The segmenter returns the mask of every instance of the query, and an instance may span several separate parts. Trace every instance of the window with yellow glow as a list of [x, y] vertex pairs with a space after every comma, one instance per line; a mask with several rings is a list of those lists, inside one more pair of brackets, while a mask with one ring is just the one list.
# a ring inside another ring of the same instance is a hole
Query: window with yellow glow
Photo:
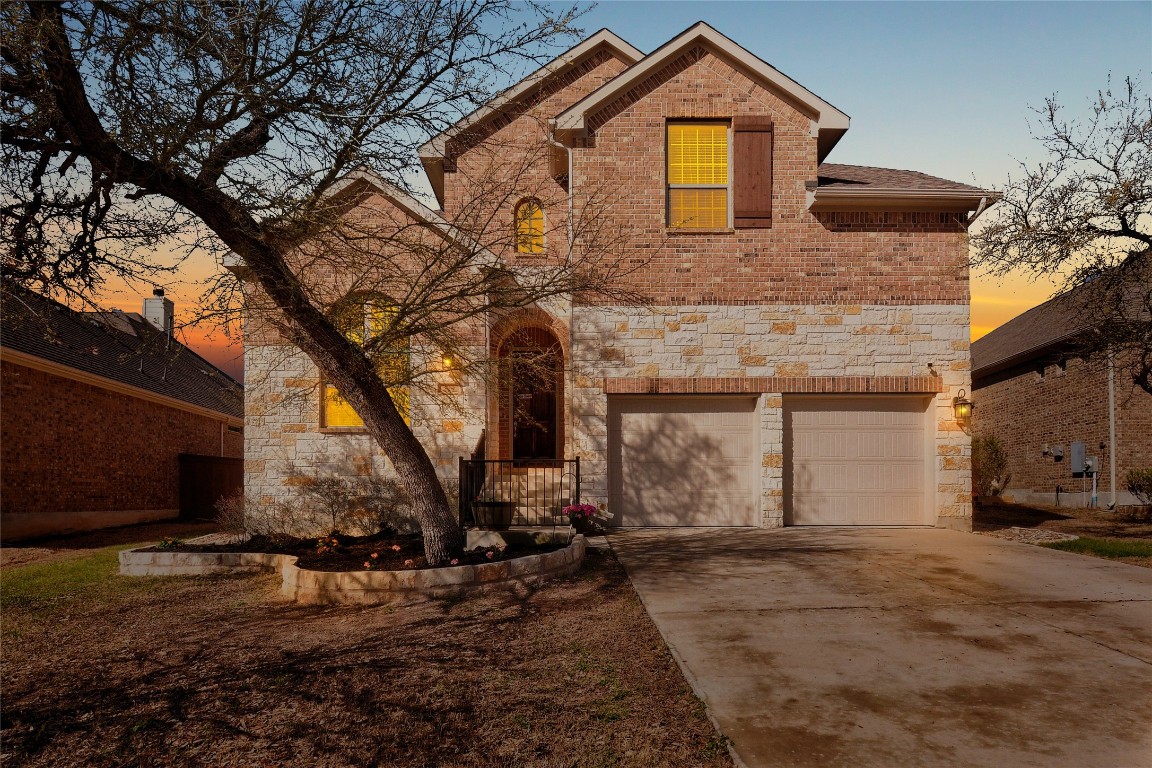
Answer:
[[668, 123], [667, 133], [668, 225], [675, 228], [696, 229], [723, 229], [729, 226], [728, 206], [730, 181], [728, 127], [727, 123], [693, 123]]
[[[396, 383], [387, 390], [405, 423], [410, 423], [410, 390], [406, 383], [409, 374], [410, 356], [410, 343], [406, 337], [402, 344], [376, 355], [377, 370], [385, 384]], [[372, 303], [360, 304], [359, 322], [348, 322], [342, 329], [347, 337], [359, 345], [363, 345], [389, 328], [395, 321], [397, 311], [396, 307]], [[364, 428], [364, 423], [361, 417], [336, 388], [325, 383], [322, 388], [322, 425], [328, 428]]]
[[542, 207], [539, 201], [533, 198], [529, 198], [522, 201], [517, 205], [515, 213], [516, 239], [516, 251], [520, 253], [542, 253], [544, 249], [544, 215]]

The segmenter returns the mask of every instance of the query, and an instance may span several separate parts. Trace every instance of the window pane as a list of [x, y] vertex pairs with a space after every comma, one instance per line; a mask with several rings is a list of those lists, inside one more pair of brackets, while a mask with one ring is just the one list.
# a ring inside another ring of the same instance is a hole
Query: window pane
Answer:
[[516, 251], [524, 253], [542, 253], [544, 248], [544, 230], [543, 211], [538, 201], [530, 199], [522, 202], [516, 208]]
[[728, 228], [727, 206], [727, 189], [670, 189], [669, 194], [669, 223], [672, 227], [718, 229]]
[[706, 123], [668, 124], [668, 184], [711, 184], [726, 185], [728, 181], [728, 133], [726, 124]]
[[[407, 385], [410, 362], [410, 341], [405, 339], [391, 349], [375, 357], [377, 369], [385, 385], [396, 384], [387, 388], [397, 409], [406, 423], [410, 423], [410, 391]], [[391, 329], [396, 320], [398, 309], [395, 305], [368, 302], [361, 305], [362, 312], [358, 313], [359, 321], [346, 330], [348, 338], [358, 344], [364, 344], [368, 339]], [[328, 427], [364, 427], [363, 421], [352, 407], [340, 394], [336, 388], [325, 384], [323, 388], [323, 426]]]
[[336, 388], [324, 385], [325, 427], [363, 427], [363, 422], [352, 407], [340, 394]]

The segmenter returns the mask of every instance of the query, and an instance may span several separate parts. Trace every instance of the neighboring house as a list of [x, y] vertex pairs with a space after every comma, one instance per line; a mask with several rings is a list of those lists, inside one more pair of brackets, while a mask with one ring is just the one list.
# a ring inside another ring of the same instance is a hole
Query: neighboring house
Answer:
[[[1098, 354], [1086, 361], [1081, 350], [1084, 336], [1090, 329], [1083, 302], [1088, 285], [1052, 299], [1016, 317], [972, 344], [973, 382], [972, 435], [996, 437], [1007, 452], [1010, 479], [1003, 495], [1016, 501], [1085, 506], [1091, 503], [1091, 478], [1077, 465], [1081, 456], [1093, 460], [1098, 473], [1098, 505], [1138, 503], [1124, 487], [1129, 469], [1152, 467], [1152, 395], [1137, 387], [1121, 365], [1115, 365], [1110, 383], [1106, 356]], [[1112, 497], [1113, 481], [1118, 496]]]
[[[969, 386], [968, 224], [994, 199], [988, 191], [914, 172], [823, 162], [849, 128], [848, 116], [702, 22], [646, 56], [608, 30], [600, 31], [422, 148], [420, 157], [442, 212], [434, 212], [363, 173], [348, 182], [364, 185], [364, 208], [430, 222], [459, 219], [474, 199], [473, 181], [498, 171], [491, 147], [544, 147], [522, 182], [526, 190], [554, 185], [579, 205], [590, 188], [615, 190], [615, 202], [599, 214], [640, 264], [624, 286], [649, 298], [645, 307], [573, 298], [491, 318], [476, 335], [491, 357], [508, 364], [514, 374], [499, 383], [466, 382], [458, 410], [448, 411], [412, 393], [410, 422], [447, 482], [455, 483], [460, 459], [481, 449], [488, 460], [512, 460], [510, 472], [528, 476], [551, 463], [579, 457], [581, 499], [599, 504], [611, 524], [625, 526], [922, 525], [971, 529], [969, 438], [953, 414], [952, 397]], [[307, 471], [362, 473], [388, 464], [365, 434], [353, 428], [307, 358], [259, 323], [249, 322], [245, 342], [247, 495], [263, 504], [291, 498], [297, 475]], [[518, 231], [518, 246], [494, 255], [510, 267], [527, 269], [553, 247], [540, 236], [544, 221], [568, 215], [567, 204], [548, 209], [528, 194], [489, 217], [498, 226]], [[522, 355], [548, 363], [517, 376]], [[530, 479], [519, 484], [520, 497], [534, 493]]]
[[144, 301], [144, 315], [120, 312], [78, 312], [38, 294], [12, 291], [5, 295], [0, 326], [0, 366], [2, 370], [0, 535], [5, 541], [175, 517], [181, 509], [181, 474], [213, 461], [180, 456], [242, 457], [243, 394], [241, 385], [173, 338], [173, 303], [159, 292]]

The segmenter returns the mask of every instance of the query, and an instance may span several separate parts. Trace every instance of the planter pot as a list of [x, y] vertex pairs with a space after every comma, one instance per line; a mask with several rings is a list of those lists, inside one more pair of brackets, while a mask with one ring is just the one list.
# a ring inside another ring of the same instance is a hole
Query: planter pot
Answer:
[[584, 518], [576, 518], [571, 520], [571, 524], [576, 533], [586, 535], [595, 535], [597, 527], [595, 521]]
[[506, 529], [511, 525], [515, 509], [517, 503], [508, 501], [477, 501], [472, 504], [476, 522], [478, 526], [500, 530]]

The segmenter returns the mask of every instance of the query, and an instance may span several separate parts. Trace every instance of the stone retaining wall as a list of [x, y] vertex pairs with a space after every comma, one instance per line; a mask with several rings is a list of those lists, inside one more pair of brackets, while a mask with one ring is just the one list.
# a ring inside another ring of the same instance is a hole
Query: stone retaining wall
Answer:
[[578, 534], [569, 546], [554, 552], [489, 563], [423, 570], [386, 571], [320, 572], [296, 567], [296, 556], [253, 553], [214, 553], [122, 551], [119, 556], [121, 575], [143, 576], [197, 575], [231, 572], [280, 572], [282, 578], [281, 595], [303, 604], [378, 604], [403, 605], [440, 597], [513, 588], [519, 585], [533, 585], [551, 577], [570, 574], [579, 569], [585, 555], [585, 538]]

